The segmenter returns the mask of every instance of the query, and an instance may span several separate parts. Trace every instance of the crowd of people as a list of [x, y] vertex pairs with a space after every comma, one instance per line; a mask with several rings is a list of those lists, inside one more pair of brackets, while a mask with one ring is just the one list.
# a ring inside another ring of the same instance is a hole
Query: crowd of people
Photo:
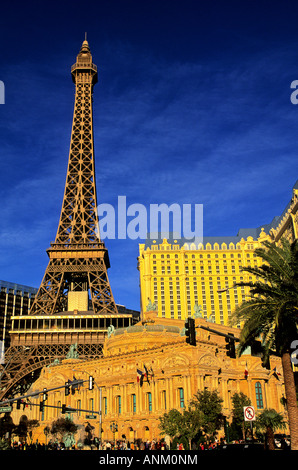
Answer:
[[12, 441], [10, 445], [10, 450], [82, 450], [121, 450], [119, 451], [128, 450], [168, 450], [169, 448], [164, 440], [156, 440], [150, 441], [148, 440], [144, 442], [139, 439], [133, 442], [122, 440], [114, 441], [104, 441], [101, 445], [98, 439], [87, 442], [79, 442], [70, 447], [66, 447], [63, 442], [54, 441], [50, 441], [46, 444], [37, 441], [29, 444], [21, 441]]
[[[164, 439], [148, 440], [143, 441], [140, 439], [130, 442], [125, 440], [107, 441], [100, 443], [99, 439], [96, 438], [91, 440], [83, 442], [78, 442], [74, 445], [70, 447], [66, 447], [64, 443], [56, 440], [54, 441], [50, 440], [47, 444], [37, 442], [31, 443], [23, 442], [19, 440], [15, 440], [7, 445], [6, 449], [17, 450], [34, 450], [38, 451], [49, 450], [103, 450], [107, 451], [142, 450], [146, 451], [155, 450], [186, 450], [189, 448], [182, 442], [178, 440], [175, 444], [170, 446]], [[192, 450], [197, 450], [201, 451], [208, 450], [215, 450], [228, 443], [222, 439], [219, 441], [206, 441], [195, 444], [192, 445]], [[285, 450], [290, 449], [290, 443], [286, 438], [275, 440], [275, 449]], [[245, 441], [233, 441], [233, 444], [245, 444]]]
[[[75, 445], [67, 448], [63, 442], [53, 441], [49, 441], [48, 444], [36, 442], [30, 444], [19, 441], [12, 441], [10, 447], [13, 450], [39, 450], [37, 451], [46, 450], [81, 450], [79, 449], [87, 450], [114, 450], [118, 451], [129, 450], [167, 450], [171, 449], [164, 439], [141, 441], [143, 440], [138, 439], [133, 442], [123, 440], [109, 441], [103, 441], [101, 445], [98, 439], [83, 443], [79, 442]], [[208, 450], [216, 448], [218, 444], [217, 442], [205, 442], [193, 447], [193, 450]], [[181, 442], [178, 441], [174, 447], [178, 450], [185, 450], [185, 445]]]
[[168, 450], [169, 448], [164, 440], [156, 440], [148, 441], [150, 440], [143, 441], [139, 439], [133, 442], [128, 442], [123, 440], [114, 442], [108, 441], [103, 442], [101, 449], [104, 450]]

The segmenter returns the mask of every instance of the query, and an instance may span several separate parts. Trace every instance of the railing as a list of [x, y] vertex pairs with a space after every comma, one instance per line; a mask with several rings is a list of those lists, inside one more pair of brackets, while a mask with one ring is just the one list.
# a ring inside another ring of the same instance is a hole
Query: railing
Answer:
[[101, 249], [105, 248], [105, 246], [103, 242], [96, 242], [92, 243], [92, 242], [84, 244], [79, 244], [73, 243], [75, 244], [69, 243], [64, 243], [66, 244], [52, 242], [49, 249], [48, 250], [52, 249], [57, 250], [64, 250], [62, 251], [69, 250], [84, 250], [97, 249]]
[[86, 68], [90, 68], [97, 72], [97, 67], [94, 63], [88, 62], [76, 62], [76, 63], [72, 65], [71, 70], [72, 73], [75, 69]]

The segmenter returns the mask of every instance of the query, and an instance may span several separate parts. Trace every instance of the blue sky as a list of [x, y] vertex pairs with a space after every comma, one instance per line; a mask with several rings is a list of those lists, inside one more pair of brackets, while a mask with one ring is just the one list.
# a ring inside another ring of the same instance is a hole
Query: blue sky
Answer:
[[[99, 81], [94, 90], [94, 131], [98, 203], [115, 204], [119, 195], [125, 195], [128, 203], [203, 204], [204, 208], [204, 235], [236, 235], [240, 227], [255, 227], [269, 222], [283, 211], [291, 196], [292, 187], [298, 178], [297, 164], [298, 144], [298, 107], [290, 102], [291, 82], [298, 79], [298, 3], [290, 1], [228, 1], [153, 0], [67, 1], [17, 2], [13, 0], [1, 6], [0, 27], [0, 79], [5, 83], [5, 104], [0, 106], [0, 279], [38, 287], [48, 261], [46, 250], [56, 234], [65, 182], [75, 89], [69, 74], [86, 32], [94, 60], [99, 70]], [[140, 297], [137, 261], [139, 240], [106, 240], [111, 262], [109, 277], [116, 302], [138, 310]]]

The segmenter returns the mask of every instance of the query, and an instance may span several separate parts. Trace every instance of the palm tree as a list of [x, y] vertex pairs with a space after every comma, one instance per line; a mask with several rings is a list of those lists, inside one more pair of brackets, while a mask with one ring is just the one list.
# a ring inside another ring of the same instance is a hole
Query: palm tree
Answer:
[[246, 286], [250, 288], [249, 298], [237, 306], [231, 318], [231, 324], [235, 325], [240, 323], [243, 327], [240, 334], [240, 342], [238, 350], [238, 355], [242, 354], [247, 347], [253, 345], [257, 339], [261, 339], [263, 351], [263, 361], [267, 361], [272, 353], [281, 357], [283, 371], [292, 450], [298, 450], [298, 413], [295, 384], [291, 358], [291, 343], [298, 338], [297, 332], [298, 310], [298, 246], [296, 241], [291, 244], [284, 239], [278, 247], [274, 242], [264, 241], [263, 247], [255, 249], [255, 254], [264, 261], [260, 267], [246, 267], [242, 270], [256, 276], [256, 281], [245, 281], [235, 284], [235, 286]]
[[265, 430], [265, 441], [268, 445], [268, 450], [275, 450], [274, 435], [274, 431], [279, 430], [285, 429], [286, 427], [283, 416], [274, 409], [264, 409], [262, 413], [257, 416], [255, 424], [257, 429]]

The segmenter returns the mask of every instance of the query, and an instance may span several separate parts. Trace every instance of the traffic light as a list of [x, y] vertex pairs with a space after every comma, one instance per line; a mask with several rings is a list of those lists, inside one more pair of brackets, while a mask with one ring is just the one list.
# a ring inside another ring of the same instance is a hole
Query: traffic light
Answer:
[[70, 393], [70, 387], [69, 382], [66, 382], [65, 385], [65, 396], [68, 396]]
[[44, 408], [44, 403], [45, 402], [41, 401], [39, 407], [40, 412], [43, 412]]
[[194, 346], [196, 346], [196, 338], [195, 325], [195, 321], [194, 319], [189, 317], [186, 321], [185, 324], [185, 328], [186, 342], [191, 345]]
[[225, 338], [226, 344], [227, 356], [231, 357], [232, 358], [236, 358], [235, 341], [231, 336], [235, 336], [231, 334], [230, 336]]
[[80, 386], [84, 383], [83, 379], [77, 379], [74, 377], [73, 376], [73, 381], [69, 381], [69, 384], [71, 384], [72, 394], [75, 394], [75, 391], [78, 390], [79, 390]]
[[17, 408], [19, 410], [20, 409], [22, 400], [17, 400], [16, 410]]
[[94, 377], [90, 376], [89, 377], [89, 390], [93, 390], [94, 386]]
[[44, 388], [43, 393], [43, 401], [46, 401], [48, 397], [47, 390], [48, 389]]
[[66, 412], [66, 404], [63, 404], [62, 407], [62, 414], [65, 414]]

